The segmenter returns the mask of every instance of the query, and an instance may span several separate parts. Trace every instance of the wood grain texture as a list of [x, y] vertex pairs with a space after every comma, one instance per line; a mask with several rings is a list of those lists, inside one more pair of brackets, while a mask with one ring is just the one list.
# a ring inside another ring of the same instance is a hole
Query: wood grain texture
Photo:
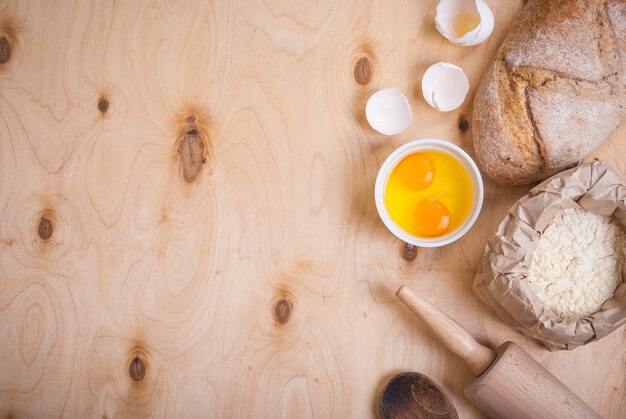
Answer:
[[379, 412], [381, 419], [458, 419], [458, 415], [449, 398], [439, 386], [428, 377], [422, 374], [414, 372], [404, 372], [393, 377], [386, 385], [381, 395], [379, 403]]
[[[626, 409], [625, 329], [570, 353], [551, 353], [507, 327], [471, 294], [471, 283], [485, 243], [510, 207], [529, 187], [505, 188], [486, 182], [484, 209], [472, 230], [460, 241], [441, 249], [408, 249], [387, 231], [375, 211], [373, 189], [376, 172], [390, 151], [414, 138], [444, 138], [471, 152], [472, 126], [466, 127], [476, 86], [522, 1], [488, 0], [496, 16], [496, 29], [487, 43], [469, 49], [448, 44], [434, 29], [435, 0], [284, 1], [0, 1], [0, 417], [376, 417], [381, 388], [394, 374], [411, 369], [429, 375], [451, 396], [461, 418], [483, 417], [462, 393], [473, 377], [463, 361], [438, 344], [393, 295], [402, 282], [410, 285], [491, 347], [513, 339], [606, 418], [619, 418]], [[455, 112], [439, 113], [423, 102], [419, 88], [424, 70], [438, 60], [463, 66], [472, 88], [464, 105]], [[392, 138], [379, 135], [364, 122], [364, 102], [374, 90], [392, 85], [407, 93], [415, 119], [406, 131]], [[626, 175], [624, 125], [590, 157], [602, 157]]]

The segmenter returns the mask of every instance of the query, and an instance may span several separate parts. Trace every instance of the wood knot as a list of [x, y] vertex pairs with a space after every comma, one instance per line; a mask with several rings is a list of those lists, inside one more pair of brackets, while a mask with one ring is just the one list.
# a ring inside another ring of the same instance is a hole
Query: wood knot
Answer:
[[291, 301], [286, 297], [282, 297], [276, 302], [274, 306], [273, 315], [274, 319], [277, 324], [286, 324], [289, 320], [292, 314], [293, 309], [293, 305]]
[[41, 239], [46, 240], [48, 240], [51, 236], [53, 232], [53, 225], [51, 221], [47, 218], [43, 216], [42, 216], [38, 225], [38, 229], [37, 230], [39, 235]]
[[10, 43], [7, 37], [6, 36], [2, 36], [1, 38], [0, 36], [0, 64], [5, 64], [10, 60], [12, 52], [12, 48]]
[[417, 247], [414, 245], [408, 243], [404, 243], [402, 247], [402, 258], [408, 262], [411, 262], [416, 259], [417, 253]]
[[204, 145], [202, 140], [203, 139], [196, 135], [188, 135], [182, 138], [179, 148], [179, 153], [181, 157], [181, 161], [183, 172], [183, 178], [188, 183], [192, 183], [197, 177], [204, 162], [206, 161], [204, 157]]
[[101, 113], [105, 113], [108, 111], [110, 103], [109, 102], [106, 98], [102, 97], [98, 100], [98, 109]]
[[354, 68], [354, 77], [357, 83], [364, 85], [368, 83], [371, 79], [372, 70], [370, 61], [368, 57], [361, 57], [357, 62]]
[[467, 119], [463, 116], [460, 116], [458, 123], [458, 127], [462, 133], [466, 133], [469, 128], [469, 123]]
[[135, 356], [130, 363], [129, 368], [129, 373], [131, 377], [134, 381], [139, 381], [143, 379], [146, 371], [144, 362], [137, 356]]
[[200, 173], [202, 166], [206, 161], [205, 153], [206, 147], [205, 141], [202, 134], [196, 125], [196, 118], [193, 114], [186, 118], [186, 126], [179, 144], [178, 153], [180, 158], [184, 180], [188, 183], [192, 183]]

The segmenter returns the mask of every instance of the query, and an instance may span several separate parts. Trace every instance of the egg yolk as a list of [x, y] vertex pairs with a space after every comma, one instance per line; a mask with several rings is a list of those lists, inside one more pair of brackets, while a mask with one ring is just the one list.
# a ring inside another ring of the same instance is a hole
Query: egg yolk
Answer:
[[407, 157], [399, 163], [396, 169], [398, 177], [409, 187], [416, 190], [421, 190], [425, 189], [433, 182], [435, 175], [435, 167], [431, 159], [427, 156], [421, 153], [416, 153]]
[[451, 218], [450, 212], [446, 205], [437, 200], [431, 199], [426, 199], [417, 205], [414, 212], [415, 222], [419, 229], [421, 234], [425, 236], [439, 236], [446, 232], [450, 224]]
[[473, 202], [473, 188], [469, 173], [461, 163], [453, 156], [437, 150], [421, 150], [402, 159], [390, 173], [384, 192], [384, 201], [390, 217], [398, 226], [409, 234], [416, 237], [429, 238], [445, 235], [457, 229], [468, 216]]

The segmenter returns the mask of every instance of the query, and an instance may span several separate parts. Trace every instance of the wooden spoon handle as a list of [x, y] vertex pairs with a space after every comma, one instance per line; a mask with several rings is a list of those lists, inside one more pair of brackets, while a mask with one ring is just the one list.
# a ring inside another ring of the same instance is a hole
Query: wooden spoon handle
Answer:
[[398, 290], [396, 294], [401, 301], [417, 316], [426, 324], [432, 334], [453, 352], [463, 358], [469, 366], [473, 373], [477, 376], [487, 369], [495, 359], [496, 355], [491, 349], [480, 344], [461, 326], [455, 321], [430, 303], [418, 295], [408, 287], [403, 285]]

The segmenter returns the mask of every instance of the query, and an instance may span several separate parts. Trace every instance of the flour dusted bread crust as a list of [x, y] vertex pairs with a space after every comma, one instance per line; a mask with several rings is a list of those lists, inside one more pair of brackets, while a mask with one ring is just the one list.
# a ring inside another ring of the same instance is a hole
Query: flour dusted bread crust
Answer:
[[530, 0], [510, 29], [493, 62], [484, 77], [475, 97], [473, 120], [475, 152], [482, 170], [496, 182], [509, 185], [524, 184], [544, 179], [561, 170], [575, 165], [601, 143], [619, 125], [626, 113], [626, 0]]

